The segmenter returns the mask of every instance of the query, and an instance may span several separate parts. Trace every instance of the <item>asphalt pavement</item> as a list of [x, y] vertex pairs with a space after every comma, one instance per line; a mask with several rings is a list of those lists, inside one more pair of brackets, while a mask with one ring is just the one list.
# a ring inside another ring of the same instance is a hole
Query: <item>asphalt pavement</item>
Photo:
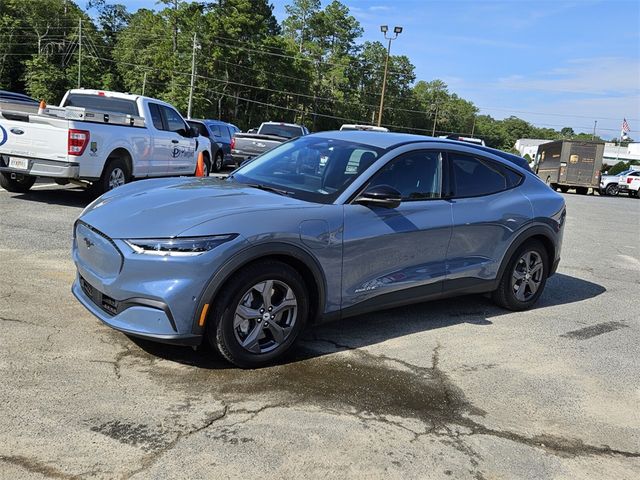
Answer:
[[295, 353], [277, 366], [250, 371], [235, 369], [207, 349], [172, 347], [131, 339], [102, 325], [73, 298], [70, 289], [75, 274], [70, 254], [72, 224], [90, 198], [80, 189], [40, 183], [24, 196], [0, 190], [0, 479], [37, 479], [318, 478], [415, 479], [640, 479], [640, 200], [567, 194], [568, 215], [561, 264], [534, 310], [518, 313], [503, 311], [483, 296], [470, 296], [374, 313], [309, 330]]

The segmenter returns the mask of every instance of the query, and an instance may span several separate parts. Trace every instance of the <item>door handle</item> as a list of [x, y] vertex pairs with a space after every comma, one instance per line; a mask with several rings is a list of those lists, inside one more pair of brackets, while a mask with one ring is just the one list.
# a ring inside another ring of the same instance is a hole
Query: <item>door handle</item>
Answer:
[[173, 142], [171, 143], [178, 144], [179, 142], [179, 140], [175, 139], [174, 139], [170, 141]]

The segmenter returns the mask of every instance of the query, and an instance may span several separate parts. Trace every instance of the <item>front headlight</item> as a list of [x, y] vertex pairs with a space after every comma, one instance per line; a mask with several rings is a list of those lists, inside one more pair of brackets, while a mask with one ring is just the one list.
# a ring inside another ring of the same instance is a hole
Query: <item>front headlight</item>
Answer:
[[132, 249], [135, 253], [140, 254], [163, 256], [193, 256], [200, 255], [211, 250], [220, 245], [237, 237], [237, 234], [220, 235], [203, 237], [189, 237], [162, 239], [130, 239], [125, 241]]

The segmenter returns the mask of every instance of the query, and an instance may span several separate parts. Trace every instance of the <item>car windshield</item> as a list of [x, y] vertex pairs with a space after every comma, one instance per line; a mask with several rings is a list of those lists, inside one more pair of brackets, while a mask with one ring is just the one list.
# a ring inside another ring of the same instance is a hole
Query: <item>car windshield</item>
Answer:
[[330, 139], [312, 136], [305, 136], [283, 144], [276, 148], [265, 153], [242, 167], [229, 177], [229, 181], [275, 189], [298, 199], [320, 203], [331, 203], [361, 174], [383, 154], [385, 150], [367, 145], [347, 141]]
[[302, 128], [295, 126], [291, 126], [276, 124], [264, 124], [260, 129], [260, 134], [267, 135], [273, 135], [278, 136], [289, 139], [294, 138], [301, 136], [302, 132]]

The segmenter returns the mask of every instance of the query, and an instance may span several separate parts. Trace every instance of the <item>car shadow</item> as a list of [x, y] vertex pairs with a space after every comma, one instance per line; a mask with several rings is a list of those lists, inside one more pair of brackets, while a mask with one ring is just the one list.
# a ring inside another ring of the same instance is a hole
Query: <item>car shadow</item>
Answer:
[[[391, 339], [466, 323], [489, 328], [493, 325], [492, 319], [505, 314], [515, 314], [497, 306], [485, 295], [471, 295], [450, 299], [444, 299], [371, 313], [308, 328], [303, 334], [297, 347], [272, 365], [282, 365], [327, 355], [340, 351], [365, 347]], [[135, 338], [130, 339], [149, 354], [170, 361], [203, 369], [229, 369], [235, 367], [224, 360], [210, 346], [204, 345], [195, 350], [188, 347], [175, 346], [151, 342]], [[575, 277], [558, 273], [549, 279], [544, 292], [534, 309], [538, 309], [574, 303], [593, 298], [603, 293], [607, 290], [601, 285]]]
[[17, 195], [13, 198], [17, 198], [30, 201], [62, 206], [77, 207], [83, 208], [96, 198], [96, 196], [82, 187], [68, 188], [51, 187], [51, 189], [45, 189], [31, 190], [26, 193]]

